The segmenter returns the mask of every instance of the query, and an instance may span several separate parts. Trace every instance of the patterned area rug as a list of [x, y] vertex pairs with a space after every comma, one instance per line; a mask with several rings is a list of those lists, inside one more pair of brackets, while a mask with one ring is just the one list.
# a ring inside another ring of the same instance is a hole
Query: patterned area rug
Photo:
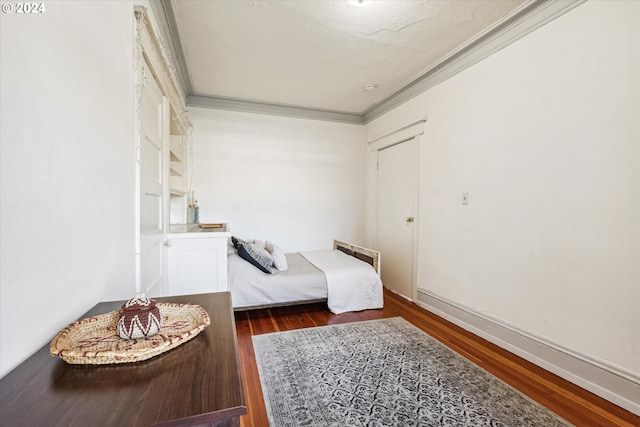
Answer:
[[254, 336], [253, 341], [269, 420], [272, 427], [295, 426], [493, 426], [566, 426], [570, 425], [542, 406], [534, 402], [489, 373], [446, 347], [400, 317], [312, 328]]

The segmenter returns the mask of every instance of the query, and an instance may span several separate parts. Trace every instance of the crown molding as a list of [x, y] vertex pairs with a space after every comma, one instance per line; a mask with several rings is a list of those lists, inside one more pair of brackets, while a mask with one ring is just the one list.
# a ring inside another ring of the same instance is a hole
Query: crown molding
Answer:
[[456, 50], [399, 90], [383, 100], [367, 109], [363, 114], [367, 123], [414, 97], [457, 74], [518, 40], [528, 34], [585, 2], [587, 0], [568, 0], [564, 1], [544, 0], [535, 0], [525, 4], [509, 16]]
[[190, 95], [187, 99], [187, 106], [227, 110], [279, 116], [339, 122], [355, 124], [364, 124], [364, 116], [361, 114], [336, 111], [315, 109], [279, 104], [267, 103], [231, 98], [218, 97], [199, 95]]
[[150, 8], [156, 18], [161, 35], [166, 44], [176, 71], [176, 77], [186, 98], [193, 93], [193, 88], [187, 64], [186, 58], [178, 28], [176, 16], [171, 0], [161, 0], [159, 1], [149, 1]]
[[217, 109], [300, 118], [362, 124], [369, 122], [484, 59], [585, 2], [587, 0], [533, 0], [524, 4], [503, 20], [468, 42], [408, 83], [391, 95], [360, 113], [345, 112], [319, 109], [206, 95], [194, 93], [180, 36], [173, 4], [173, 0], [161, 0], [157, 2], [151, 1], [152, 9], [158, 20], [163, 21], [159, 25], [174, 59], [178, 79], [187, 97], [187, 106]]

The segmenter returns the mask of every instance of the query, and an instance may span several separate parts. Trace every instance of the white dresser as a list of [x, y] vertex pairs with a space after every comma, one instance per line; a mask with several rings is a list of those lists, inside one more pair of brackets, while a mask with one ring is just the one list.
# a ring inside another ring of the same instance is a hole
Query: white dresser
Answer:
[[226, 225], [221, 228], [200, 228], [196, 223], [187, 225], [172, 225], [167, 236], [168, 254], [167, 252], [168, 272], [167, 295], [181, 295], [224, 291], [228, 290], [227, 279], [227, 241], [231, 235]]

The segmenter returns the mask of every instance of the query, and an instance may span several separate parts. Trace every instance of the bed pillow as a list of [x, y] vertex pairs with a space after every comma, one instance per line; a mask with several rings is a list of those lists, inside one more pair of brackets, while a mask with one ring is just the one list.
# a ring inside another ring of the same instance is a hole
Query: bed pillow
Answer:
[[245, 243], [244, 240], [237, 238], [233, 236], [232, 235], [231, 239], [233, 246], [238, 250], [240, 245], [243, 243]]
[[238, 247], [238, 255], [242, 258], [250, 263], [265, 273], [270, 274], [272, 273], [272, 269], [269, 265], [268, 261], [257, 251], [249, 244], [243, 241]]
[[273, 251], [274, 246], [272, 242], [268, 241], [265, 241], [265, 249], [270, 253], [274, 252]]
[[272, 243], [268, 241], [265, 244], [265, 248], [271, 255], [273, 259], [273, 265], [277, 270], [282, 271], [288, 271], [288, 265], [286, 257], [282, 249]]
[[252, 239], [251, 241], [247, 241], [250, 243], [255, 246], [259, 246], [259, 247], [264, 249], [265, 247], [265, 241], [260, 240], [256, 239]]
[[235, 244], [232, 239], [234, 239], [231, 237], [227, 239], [227, 254], [229, 255], [237, 253], [236, 245]]
[[250, 243], [251, 247], [264, 258], [265, 258], [269, 266], [273, 267], [273, 258], [271, 254], [265, 249], [265, 247], [264, 243]]

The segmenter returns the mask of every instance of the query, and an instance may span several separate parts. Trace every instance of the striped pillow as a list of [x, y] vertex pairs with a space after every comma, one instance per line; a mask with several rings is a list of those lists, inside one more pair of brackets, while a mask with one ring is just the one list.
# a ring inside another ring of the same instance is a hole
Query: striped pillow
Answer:
[[273, 267], [273, 258], [271, 254], [265, 249], [264, 244], [265, 243], [259, 244], [261, 243], [250, 243], [251, 247], [265, 259], [270, 267]]
[[268, 260], [257, 251], [249, 244], [245, 242], [238, 245], [238, 255], [265, 273], [271, 274], [273, 270], [269, 264]]
[[237, 238], [234, 236], [232, 236], [231, 239], [232, 243], [236, 250], [238, 250], [239, 246], [243, 243], [244, 243], [244, 240]]

